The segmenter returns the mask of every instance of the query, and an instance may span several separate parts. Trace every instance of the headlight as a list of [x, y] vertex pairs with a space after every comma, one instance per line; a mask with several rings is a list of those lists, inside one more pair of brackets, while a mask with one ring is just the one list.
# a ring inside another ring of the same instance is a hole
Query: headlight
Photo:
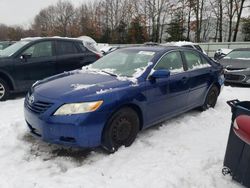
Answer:
[[104, 102], [102, 101], [94, 101], [96, 102], [91, 102], [75, 103], [67, 104], [63, 105], [58, 109], [57, 110], [54, 114], [55, 115], [70, 115], [84, 113], [96, 111], [101, 105]]

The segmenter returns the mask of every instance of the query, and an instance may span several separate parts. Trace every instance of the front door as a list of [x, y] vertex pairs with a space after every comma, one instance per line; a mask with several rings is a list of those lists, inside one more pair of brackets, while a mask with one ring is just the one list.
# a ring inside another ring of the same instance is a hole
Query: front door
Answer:
[[53, 75], [56, 74], [55, 67], [56, 58], [53, 53], [53, 42], [49, 41], [42, 41], [44, 42], [39, 42], [32, 45], [25, 50], [16, 58], [15, 65], [15, 79], [18, 80], [17, 84], [22, 85], [24, 89], [30, 87], [33, 83], [37, 81]]
[[168, 53], [164, 55], [154, 68], [154, 70], [165, 69], [169, 70], [171, 73], [170, 78], [150, 79], [147, 81], [146, 92], [147, 101], [146, 110], [146, 115], [147, 113], [146, 120], [147, 124], [150, 125], [154, 122], [158, 122], [175, 115], [180, 113], [185, 110], [186, 107], [189, 88], [187, 83], [188, 81], [188, 73], [184, 71], [183, 63], [181, 53], [178, 51], [174, 51]]

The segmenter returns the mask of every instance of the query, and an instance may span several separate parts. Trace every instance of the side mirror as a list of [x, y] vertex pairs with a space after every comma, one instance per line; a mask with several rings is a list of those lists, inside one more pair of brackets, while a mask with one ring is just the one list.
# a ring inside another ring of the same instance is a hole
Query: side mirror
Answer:
[[22, 54], [20, 57], [20, 59], [26, 61], [31, 58], [32, 55], [30, 54]]
[[158, 78], [168, 78], [170, 75], [170, 71], [166, 69], [161, 69], [163, 70], [156, 70], [152, 73], [150, 77], [153, 78], [157, 79]]

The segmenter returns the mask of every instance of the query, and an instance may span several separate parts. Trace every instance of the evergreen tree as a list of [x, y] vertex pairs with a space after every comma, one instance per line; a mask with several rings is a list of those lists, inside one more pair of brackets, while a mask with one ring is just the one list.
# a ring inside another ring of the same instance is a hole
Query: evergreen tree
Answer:
[[167, 24], [167, 27], [166, 32], [167, 32], [169, 36], [166, 39], [166, 41], [170, 41], [168, 42], [175, 41], [181, 41], [185, 40], [185, 38], [183, 34], [184, 34], [185, 30], [184, 26], [183, 28], [183, 23], [184, 21], [179, 13], [176, 13], [169, 24]]
[[147, 41], [148, 37], [147, 30], [144, 23], [143, 18], [142, 20], [141, 16], [137, 16], [139, 17], [134, 18], [130, 24], [130, 26], [128, 30], [128, 42], [131, 43], [145, 43], [143, 42]]
[[250, 17], [246, 18], [243, 18], [242, 21], [242, 32], [245, 36], [244, 40], [246, 41], [250, 41]]

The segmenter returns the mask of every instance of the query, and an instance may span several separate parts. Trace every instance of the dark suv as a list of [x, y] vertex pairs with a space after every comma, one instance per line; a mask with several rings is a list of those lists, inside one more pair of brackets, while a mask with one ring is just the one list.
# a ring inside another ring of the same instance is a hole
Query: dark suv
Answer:
[[32, 84], [38, 80], [57, 74], [67, 71], [78, 69], [95, 61], [100, 58], [100, 54], [94, 51], [92, 47], [89, 48], [82, 40], [78, 39], [63, 38], [55, 37], [50, 38], [29, 38], [23, 39], [0, 52], [0, 100], [6, 100], [12, 92], [22, 92], [26, 91], [30, 88]]

